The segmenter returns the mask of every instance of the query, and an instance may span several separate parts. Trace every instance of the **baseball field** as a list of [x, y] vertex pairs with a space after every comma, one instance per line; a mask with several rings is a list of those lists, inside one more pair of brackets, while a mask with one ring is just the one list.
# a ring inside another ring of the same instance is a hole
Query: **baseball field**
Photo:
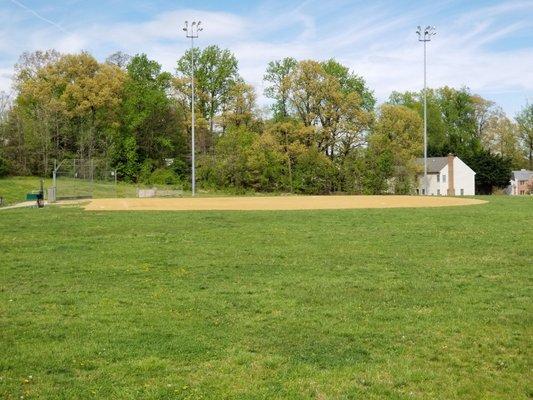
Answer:
[[340, 196], [261, 196], [239, 197], [159, 198], [112, 198], [94, 199], [83, 205], [84, 210], [95, 211], [158, 211], [162, 210], [169, 211], [195, 211], [224, 210], [228, 211], [285, 210], [309, 210], [375, 208], [408, 208], [429, 207], [462, 206], [482, 204], [486, 201], [476, 199], [453, 197], [394, 196]]
[[[532, 341], [533, 199], [493, 196], [463, 207], [453, 203], [472, 199], [436, 198], [432, 208], [394, 202], [394, 198], [306, 199], [298, 211], [291, 196], [254, 200], [280, 206], [251, 211], [249, 200], [194, 199], [200, 211], [191, 211], [191, 199], [152, 201], [97, 200], [81, 206], [0, 210], [0, 397], [7, 399], [364, 399], [531, 399]], [[382, 208], [354, 208], [349, 201], [380, 203]]]

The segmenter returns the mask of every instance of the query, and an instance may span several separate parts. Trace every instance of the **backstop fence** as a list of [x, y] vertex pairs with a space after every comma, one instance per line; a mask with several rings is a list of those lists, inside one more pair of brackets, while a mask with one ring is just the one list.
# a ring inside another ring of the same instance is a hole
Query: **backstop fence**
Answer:
[[48, 195], [50, 201], [69, 199], [78, 199], [98, 197], [117, 197], [117, 177], [116, 170], [110, 167], [109, 163], [105, 160], [99, 159], [66, 159], [59, 161], [54, 161], [53, 172], [53, 186]]

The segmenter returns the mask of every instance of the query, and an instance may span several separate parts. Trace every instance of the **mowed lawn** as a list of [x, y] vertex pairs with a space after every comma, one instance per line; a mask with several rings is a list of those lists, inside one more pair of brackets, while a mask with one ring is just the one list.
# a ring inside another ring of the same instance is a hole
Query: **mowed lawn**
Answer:
[[532, 357], [533, 198], [490, 197], [488, 204], [459, 208], [268, 212], [86, 212], [77, 207], [9, 210], [0, 211], [0, 398], [11, 399], [184, 399], [529, 399], [533, 396]]

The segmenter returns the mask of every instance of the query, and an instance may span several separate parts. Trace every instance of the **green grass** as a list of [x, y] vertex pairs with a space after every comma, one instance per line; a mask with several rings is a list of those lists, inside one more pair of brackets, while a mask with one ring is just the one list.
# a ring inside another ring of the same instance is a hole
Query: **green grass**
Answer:
[[[39, 190], [41, 178], [35, 177], [12, 177], [0, 179], [0, 197], [4, 197], [4, 205], [9, 205], [25, 201], [26, 193], [36, 190]], [[97, 198], [114, 197], [136, 197], [136, 185], [119, 182], [116, 187], [111, 183], [101, 183], [95, 182], [92, 188], [93, 197]], [[67, 196], [73, 196], [86, 194], [91, 190], [90, 185], [84, 181], [66, 178], [59, 180], [58, 186], [60, 195]], [[52, 179], [44, 179], [44, 188], [53, 187]]]
[[[0, 178], [0, 195], [3, 199], [3, 204], [8, 205], [25, 201], [26, 194], [34, 190], [39, 190], [40, 186], [40, 178], [36, 177], [11, 177], [9, 178]], [[51, 186], [51, 180], [45, 180], [45, 186]]]
[[11, 399], [230, 399], [528, 399], [532, 398], [532, 344], [533, 198], [490, 197], [485, 205], [451, 208], [277, 212], [85, 212], [76, 207], [8, 210], [0, 212], [0, 398]]
[[[180, 188], [172, 185], [163, 185], [157, 184], [151, 185], [120, 182], [115, 186], [110, 182], [95, 182], [92, 187], [88, 182], [80, 180], [65, 178], [58, 179], [58, 196], [70, 196], [74, 197], [78, 196], [87, 195], [92, 192], [92, 198], [112, 198], [117, 197], [122, 198], [133, 197], [137, 197], [137, 187], [149, 188], [154, 186], [167, 191]], [[35, 190], [39, 190], [41, 177], [9, 177], [7, 178], [0, 178], [0, 197], [3, 197], [3, 205], [6, 206], [22, 202], [26, 200], [26, 194]], [[205, 189], [199, 186], [196, 196], [201, 197], [209, 197], [235, 195], [236, 191], [226, 190]], [[245, 193], [238, 193], [239, 195], [252, 196], [272, 196], [279, 195], [279, 193], [258, 193], [249, 191]], [[44, 179], [44, 189], [54, 186], [53, 185], [52, 179]], [[185, 197], [192, 195], [190, 191], [184, 190], [181, 195]]]

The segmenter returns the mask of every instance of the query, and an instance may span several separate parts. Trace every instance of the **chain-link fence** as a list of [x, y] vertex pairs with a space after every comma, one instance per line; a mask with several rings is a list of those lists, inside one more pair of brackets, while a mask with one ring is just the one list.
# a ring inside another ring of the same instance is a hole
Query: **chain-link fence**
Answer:
[[52, 193], [48, 195], [52, 200], [69, 199], [78, 199], [98, 197], [117, 197], [117, 181], [116, 170], [110, 167], [109, 163], [105, 160], [97, 159], [65, 159], [58, 161], [54, 161], [53, 174], [53, 186]]

